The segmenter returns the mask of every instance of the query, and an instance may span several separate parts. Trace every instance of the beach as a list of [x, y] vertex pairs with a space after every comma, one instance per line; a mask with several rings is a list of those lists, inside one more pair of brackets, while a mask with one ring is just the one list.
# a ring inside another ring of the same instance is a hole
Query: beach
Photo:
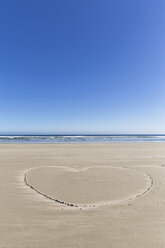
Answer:
[[165, 247], [165, 210], [165, 143], [142, 143], [133, 143], [104, 143], [48, 144], [0, 144], [0, 248], [52, 248], [56, 247], [61, 248], [67, 247], [78, 248], [96, 248], [100, 247], [127, 248], [160, 248]]

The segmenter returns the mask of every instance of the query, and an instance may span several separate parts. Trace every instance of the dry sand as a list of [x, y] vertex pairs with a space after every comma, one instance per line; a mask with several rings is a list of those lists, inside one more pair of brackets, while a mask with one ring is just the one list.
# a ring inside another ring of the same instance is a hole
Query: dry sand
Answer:
[[165, 143], [129, 143], [121, 144], [117, 143], [115, 144], [0, 144], [0, 248], [41, 248], [68, 247], [77, 248], [81, 247], [85, 248], [102, 247], [125, 248], [161, 248], [165, 247]]

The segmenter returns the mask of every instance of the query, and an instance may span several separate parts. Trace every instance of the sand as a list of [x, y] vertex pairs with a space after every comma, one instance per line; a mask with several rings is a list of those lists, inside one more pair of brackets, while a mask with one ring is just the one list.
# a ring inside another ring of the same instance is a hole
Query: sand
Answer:
[[165, 247], [165, 154], [165, 143], [130, 143], [121, 144], [117, 143], [115, 144], [0, 144], [0, 248], [20, 248], [70, 247], [74, 248], [99, 247], [154, 248]]

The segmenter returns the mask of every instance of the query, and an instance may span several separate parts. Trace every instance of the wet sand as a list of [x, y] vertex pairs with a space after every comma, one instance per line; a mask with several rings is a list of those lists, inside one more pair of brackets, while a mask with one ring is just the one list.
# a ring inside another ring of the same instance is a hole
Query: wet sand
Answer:
[[165, 210], [165, 143], [129, 143], [121, 144], [117, 143], [115, 144], [0, 144], [0, 247], [9, 248], [39, 247], [43, 248], [48, 247], [71, 247], [75, 248], [98, 247], [154, 248], [165, 247]]

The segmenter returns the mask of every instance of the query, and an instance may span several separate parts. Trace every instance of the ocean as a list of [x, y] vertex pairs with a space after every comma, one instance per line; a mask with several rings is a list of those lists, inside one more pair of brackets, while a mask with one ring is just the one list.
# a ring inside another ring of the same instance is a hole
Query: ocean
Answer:
[[142, 135], [138, 134], [140, 135], [0, 135], [0, 143], [115, 143], [120, 142], [118, 143], [135, 142], [165, 142], [165, 135]]

